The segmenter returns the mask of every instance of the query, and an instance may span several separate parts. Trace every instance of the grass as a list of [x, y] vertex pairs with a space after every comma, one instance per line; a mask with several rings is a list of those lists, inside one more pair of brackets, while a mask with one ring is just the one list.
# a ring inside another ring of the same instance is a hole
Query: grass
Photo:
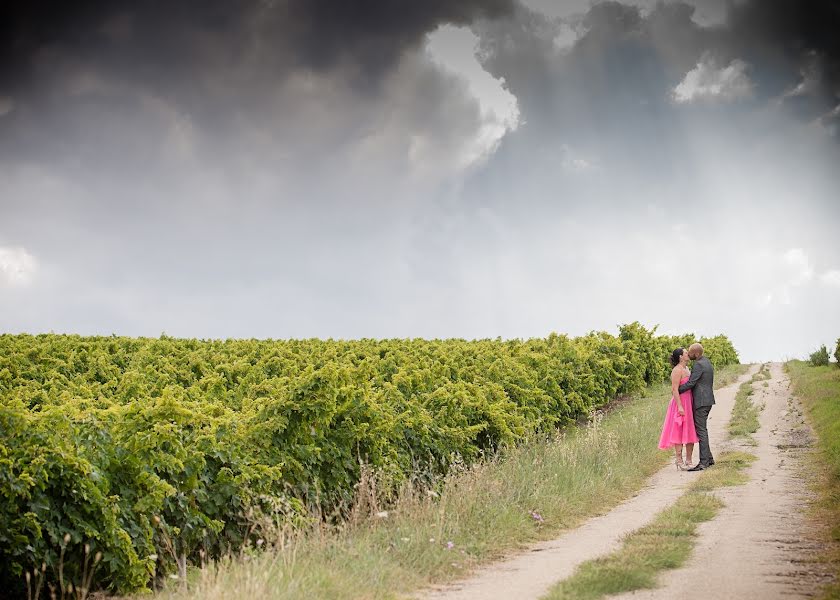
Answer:
[[559, 583], [545, 596], [543, 600], [594, 600], [607, 595], [656, 587], [659, 573], [682, 566], [690, 556], [697, 535], [696, 531], [698, 524], [712, 519], [723, 505], [722, 501], [708, 492], [720, 487], [743, 484], [749, 478], [741, 471], [755, 459], [753, 455], [741, 452], [728, 452], [721, 455], [714, 468], [703, 472], [674, 504], [658, 514], [651, 523], [625, 537], [621, 548], [607, 556], [582, 563], [573, 575]]
[[732, 365], [716, 370], [715, 375], [715, 388], [726, 387], [734, 383], [751, 368], [751, 364], [740, 364], [738, 365]]
[[823, 599], [840, 599], [840, 522], [840, 369], [835, 365], [813, 367], [803, 361], [791, 361], [785, 364], [792, 382], [795, 395], [801, 400], [809, 421], [817, 436], [816, 451], [811, 455], [812, 465], [810, 472], [814, 475], [817, 498], [812, 516], [818, 530], [822, 532], [828, 550], [823, 557], [835, 574], [835, 582], [822, 590]]
[[754, 405], [752, 398], [754, 391], [753, 384], [762, 380], [767, 386], [767, 380], [771, 377], [768, 365], [764, 364], [756, 374], [748, 381], [742, 383], [737, 392], [728, 429], [731, 438], [742, 438], [750, 444], [755, 445], [752, 435], [759, 429], [759, 422], [758, 418], [764, 405]]
[[[439, 495], [406, 489], [386, 513], [370, 501], [368, 512], [341, 527], [280, 535], [266, 551], [249, 553], [213, 563], [192, 573], [188, 588], [166, 589], [157, 596], [174, 600], [230, 598], [393, 598], [433, 582], [442, 582], [462, 577], [472, 568], [538, 540], [547, 539], [619, 504], [641, 488], [647, 478], [659, 469], [669, 457], [655, 447], [670, 391], [665, 384], [649, 388], [639, 397], [595, 417], [589, 425], [571, 428], [549, 439], [537, 439], [469, 469], [454, 473], [443, 482]], [[363, 495], [375, 498], [375, 491]]]
[[772, 378], [769, 368], [769, 363], [765, 363], [761, 365], [759, 370], [751, 379], [753, 382], [769, 380]]

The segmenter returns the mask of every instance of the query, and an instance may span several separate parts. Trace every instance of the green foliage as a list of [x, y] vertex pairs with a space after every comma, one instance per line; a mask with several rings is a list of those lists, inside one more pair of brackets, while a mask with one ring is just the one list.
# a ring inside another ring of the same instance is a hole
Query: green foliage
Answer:
[[739, 357], [731, 341], [725, 335], [719, 335], [708, 338], [701, 338], [700, 342], [703, 346], [705, 355], [709, 357], [710, 361], [716, 368], [739, 363]]
[[834, 352], [835, 364], [839, 369], [840, 367], [840, 338], [838, 338]]
[[[256, 541], [269, 525], [301, 521], [311, 508], [347, 510], [365, 463], [380, 472], [387, 493], [407, 479], [433, 480], [447, 473], [453, 462], [468, 463], [535, 434], [567, 425], [618, 395], [626, 395], [667, 377], [670, 350], [694, 340], [693, 336], [662, 337], [636, 323], [622, 327], [619, 336], [594, 332], [577, 339], [555, 334], [540, 340], [291, 340], [287, 341], [143, 339], [52, 335], [0, 335], [0, 586], [20, 591], [22, 572], [45, 562], [53, 573], [66, 535], [65, 577], [73, 581], [86, 543], [103, 557], [96, 574], [98, 585], [120, 592], [142, 588], [173, 570], [177, 561], [198, 561]], [[716, 366], [737, 362], [737, 355], [725, 336], [701, 340]]]
[[822, 346], [810, 355], [809, 360], [812, 366], [825, 366], [829, 365], [830, 360], [828, 351], [826, 346], [822, 344]]

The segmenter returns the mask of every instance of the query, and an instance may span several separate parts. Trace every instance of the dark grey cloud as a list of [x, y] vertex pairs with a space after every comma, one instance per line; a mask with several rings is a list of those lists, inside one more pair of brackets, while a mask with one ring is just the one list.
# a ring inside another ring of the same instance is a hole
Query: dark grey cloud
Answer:
[[785, 102], [806, 118], [812, 119], [825, 115], [840, 104], [840, 37], [837, 32], [840, 21], [840, 5], [829, 0], [821, 0], [810, 2], [797, 2], [793, 0], [773, 0], [768, 2], [753, 1], [744, 3], [734, 3], [730, 8], [727, 23], [721, 35], [721, 51], [727, 55], [740, 57], [751, 64], [762, 96], [769, 98], [777, 97], [802, 85], [801, 92], [786, 97]]
[[466, 25], [480, 17], [497, 17], [510, 12], [513, 0], [432, 0], [418, 3], [406, 0], [355, 0], [343, 3], [326, 0], [248, 0], [241, 2], [217, 0], [170, 2], [148, 0], [139, 2], [91, 0], [69, 3], [52, 0], [36, 0], [32, 2], [9, 2], [0, 11], [0, 80], [5, 85], [25, 84], [32, 76], [38, 54], [51, 47], [92, 61], [110, 63], [115, 68], [131, 68], [134, 76], [152, 85], [161, 79], [168, 87], [180, 84], [171, 75], [201, 71], [211, 59], [216, 67], [245, 58], [262, 61], [264, 67], [277, 67], [274, 76], [282, 76], [282, 67], [328, 70], [347, 63], [361, 75], [377, 76], [398, 62], [404, 52], [419, 45], [424, 35], [443, 23]]
[[[146, 164], [159, 154], [154, 141], [165, 137], [175, 119], [203, 138], [200, 149], [240, 141], [244, 154], [255, 148], [259, 132], [273, 132], [276, 137], [294, 139], [303, 155], [309, 146], [322, 148], [316, 123], [299, 119], [300, 99], [293, 91], [304, 86], [307, 79], [330, 79], [334, 86], [324, 86], [321, 94], [343, 96], [347, 104], [377, 101], [384, 92], [381, 86], [409, 53], [416, 52], [429, 32], [444, 23], [467, 25], [476, 19], [500, 17], [512, 10], [512, 0], [472, 0], [417, 2], [402, 0], [370, 0], [346, 2], [319, 0], [275, 0], [157, 2], [111, 2], [91, 0], [75, 3], [45, 1], [4, 3], [0, 12], [0, 98], [14, 107], [0, 118], [0, 152], [17, 159], [35, 156], [63, 158], [81, 151], [80, 160], [98, 161], [104, 168]], [[366, 123], [352, 120], [356, 107], [334, 104], [329, 110], [349, 113], [341, 124], [334, 119], [330, 140], [363, 136]], [[242, 137], [248, 128], [258, 135]], [[77, 144], [81, 138], [95, 143]], [[100, 151], [86, 158], [83, 153]]]

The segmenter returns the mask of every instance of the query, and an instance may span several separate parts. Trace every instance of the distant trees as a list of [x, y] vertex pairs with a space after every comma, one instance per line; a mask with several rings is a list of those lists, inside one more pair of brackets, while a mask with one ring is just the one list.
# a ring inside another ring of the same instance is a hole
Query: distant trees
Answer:
[[812, 366], [825, 366], [829, 365], [830, 360], [828, 351], [826, 346], [822, 345], [821, 347], [811, 354], [809, 359]]

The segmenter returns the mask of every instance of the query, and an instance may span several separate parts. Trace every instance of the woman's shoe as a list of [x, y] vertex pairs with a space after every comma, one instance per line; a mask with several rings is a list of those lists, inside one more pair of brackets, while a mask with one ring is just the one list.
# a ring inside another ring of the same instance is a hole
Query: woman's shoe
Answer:
[[680, 459], [676, 458], [674, 462], [677, 469], [681, 471], [686, 469], [687, 465]]

